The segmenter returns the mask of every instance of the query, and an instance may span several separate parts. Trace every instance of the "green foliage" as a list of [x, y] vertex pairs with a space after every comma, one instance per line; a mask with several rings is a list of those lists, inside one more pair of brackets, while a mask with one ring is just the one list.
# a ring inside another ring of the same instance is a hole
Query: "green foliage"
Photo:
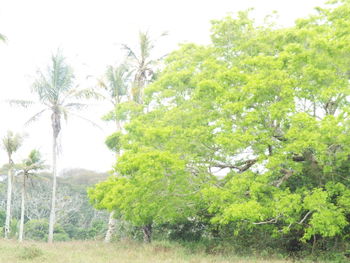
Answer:
[[32, 220], [28, 221], [25, 225], [26, 234], [25, 238], [38, 241], [42, 241], [47, 240], [48, 230], [48, 221], [45, 219], [40, 219], [38, 220]]
[[120, 140], [121, 134], [117, 132], [116, 132], [106, 138], [105, 143], [109, 149], [115, 152], [118, 152], [120, 149]]
[[1, 208], [0, 213], [0, 227], [3, 227], [5, 224], [6, 214], [5, 210], [2, 210]]
[[20, 259], [27, 260], [31, 260], [39, 257], [43, 255], [44, 254], [42, 250], [42, 249], [39, 248], [33, 245], [32, 246], [28, 246], [21, 248], [20, 247], [19, 257]]
[[349, 172], [350, 141], [349, 122], [349, 90], [350, 5], [348, 1], [342, 1], [335, 5], [330, 3], [327, 9], [318, 8], [318, 14], [297, 21], [294, 27], [281, 29], [269, 24], [258, 26], [249, 17], [249, 11], [239, 13], [237, 18], [229, 17], [212, 22], [212, 44], [207, 46], [191, 44], [182, 45], [165, 59], [165, 67], [154, 82], [145, 89], [145, 106], [135, 114], [123, 110], [130, 121], [123, 132], [112, 136], [118, 136], [118, 148], [123, 152], [115, 167], [116, 176], [90, 189], [89, 196], [96, 208], [116, 211], [118, 215], [138, 226], [149, 224], [169, 224], [188, 219], [205, 223], [209, 239], [218, 236], [242, 236], [257, 242], [253, 235], [259, 236], [292, 252], [306, 248], [316, 248], [339, 242], [349, 242], [350, 195]]

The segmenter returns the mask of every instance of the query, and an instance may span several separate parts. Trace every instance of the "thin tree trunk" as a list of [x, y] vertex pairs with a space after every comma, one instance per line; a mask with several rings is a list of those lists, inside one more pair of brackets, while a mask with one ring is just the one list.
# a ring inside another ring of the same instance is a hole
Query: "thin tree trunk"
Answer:
[[56, 196], [57, 172], [57, 136], [55, 136], [55, 132], [54, 131], [53, 142], [53, 147], [52, 149], [53, 159], [52, 163], [53, 167], [53, 178], [52, 193], [51, 208], [49, 222], [49, 228], [48, 243], [52, 243], [53, 241], [53, 236], [55, 220], [55, 210]]
[[10, 162], [9, 161], [10, 165], [8, 172], [7, 185], [7, 195], [6, 212], [5, 229], [4, 233], [5, 237], [5, 239], [8, 239], [10, 231], [11, 210], [12, 189], [12, 173], [11, 160]]
[[116, 219], [114, 217], [115, 212], [113, 211], [112, 211], [109, 216], [108, 229], [106, 233], [105, 239], [104, 242], [106, 243], [110, 243], [112, 237], [114, 233], [116, 224]]
[[144, 241], [146, 243], [151, 243], [152, 237], [152, 224], [148, 224], [144, 226], [143, 227]]
[[[106, 233], [106, 235], [104, 241], [106, 243], [110, 243], [112, 237], [115, 231], [116, 225], [116, 220], [114, 217], [115, 212], [113, 211], [112, 211], [109, 216], [108, 229]], [[119, 120], [116, 120], [116, 126], [117, 132], [121, 131], [121, 124]], [[120, 154], [119, 150], [118, 149], [115, 156], [116, 158], [117, 161]]]
[[23, 177], [23, 181], [21, 197], [21, 216], [20, 221], [19, 238], [19, 242], [21, 242], [23, 241], [24, 227], [24, 221], [25, 203], [25, 199], [26, 181], [26, 176], [24, 173]]

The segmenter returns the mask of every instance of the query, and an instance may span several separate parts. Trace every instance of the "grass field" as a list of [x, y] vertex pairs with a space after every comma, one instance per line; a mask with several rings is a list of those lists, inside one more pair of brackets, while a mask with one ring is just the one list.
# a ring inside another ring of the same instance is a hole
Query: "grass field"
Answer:
[[0, 240], [0, 263], [54, 263], [113, 263], [126, 262], [141, 263], [174, 262], [205, 263], [214, 262], [218, 263], [231, 262], [239, 262], [246, 263], [250, 262], [263, 263], [271, 262], [276, 263], [285, 263], [290, 261], [266, 259], [243, 258], [232, 256], [214, 255], [210, 255], [202, 253], [194, 253], [180, 246], [161, 243], [155, 243], [148, 245], [144, 245], [139, 243], [129, 242], [123, 242], [111, 244], [106, 244], [97, 241], [95, 242], [63, 242], [50, 245], [45, 243], [31, 242], [24, 242], [22, 245], [15, 241]]

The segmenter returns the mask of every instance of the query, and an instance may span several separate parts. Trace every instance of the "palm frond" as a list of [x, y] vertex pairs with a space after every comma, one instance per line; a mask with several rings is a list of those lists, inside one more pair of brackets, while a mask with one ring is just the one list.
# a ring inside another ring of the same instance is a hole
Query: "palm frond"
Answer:
[[61, 97], [72, 89], [73, 85], [74, 76], [72, 68], [66, 64], [65, 59], [59, 50], [56, 55], [52, 55], [51, 61], [51, 65], [46, 68], [48, 69], [44, 72], [40, 71], [37, 72], [37, 77], [36, 81], [32, 84], [32, 91], [39, 95], [39, 99], [42, 103], [53, 104], [58, 104]]
[[68, 109], [71, 108], [79, 110], [84, 109], [85, 109], [90, 105], [83, 103], [79, 103], [71, 102], [73, 103], [68, 103], [64, 105], [63, 106], [63, 107]]
[[139, 59], [133, 50], [128, 45], [124, 44], [122, 44], [122, 49], [124, 49], [127, 53], [127, 57], [132, 59], [135, 60], [139, 65], [140, 61]]
[[68, 92], [65, 95], [60, 102], [63, 106], [66, 101], [66, 100], [70, 100], [79, 99], [77, 100], [84, 99], [100, 99], [102, 98], [101, 94], [96, 91], [96, 90], [92, 88], [78, 89], [80, 88], [76, 88], [72, 89]]
[[7, 103], [11, 106], [17, 106], [27, 108], [35, 103], [33, 101], [25, 100], [7, 100]]
[[7, 39], [5, 35], [1, 34], [0, 35], [0, 41], [6, 42]]
[[95, 127], [101, 130], [103, 129], [97, 124], [91, 120], [90, 120], [87, 118], [78, 114], [71, 112], [69, 112], [69, 115], [71, 115], [83, 120], [91, 124]]
[[11, 158], [12, 154], [18, 150], [21, 146], [23, 141], [23, 136], [20, 135], [20, 134], [12, 132], [13, 131], [8, 131], [6, 135], [2, 138], [2, 146], [5, 150], [10, 158]]
[[41, 115], [49, 109], [46, 108], [42, 110], [32, 116], [29, 120], [25, 122], [25, 125], [28, 125], [38, 120], [38, 117], [39, 119]]

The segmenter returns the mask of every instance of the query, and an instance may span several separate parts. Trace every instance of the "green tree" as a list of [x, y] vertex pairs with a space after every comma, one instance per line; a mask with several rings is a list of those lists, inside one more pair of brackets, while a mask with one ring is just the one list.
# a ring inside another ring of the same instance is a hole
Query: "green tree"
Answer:
[[90, 189], [89, 193], [91, 201], [99, 208], [109, 208], [121, 213], [126, 220], [131, 222], [136, 226], [142, 227], [144, 235], [144, 242], [151, 242], [152, 232], [152, 225], [155, 223], [160, 223], [172, 221], [176, 218], [185, 218], [191, 215], [191, 210], [189, 204], [195, 191], [188, 181], [183, 161], [176, 156], [166, 152], [143, 149], [138, 152], [128, 152], [121, 157], [117, 165], [120, 176], [112, 176], [105, 182], [98, 184], [95, 189]]
[[[249, 11], [239, 13], [237, 18], [228, 17], [212, 22], [212, 44], [207, 46], [187, 44], [169, 55], [165, 61], [165, 67], [154, 82], [145, 89], [144, 105], [125, 127], [125, 134], [119, 137], [120, 146], [124, 152], [115, 168], [120, 175], [96, 186], [90, 193], [90, 197], [97, 207], [111, 207], [136, 225], [172, 221], [178, 214], [177, 209], [182, 209], [181, 202], [191, 208], [192, 217], [199, 217], [199, 209], [204, 207], [211, 224], [219, 229], [227, 227], [233, 234], [264, 231], [265, 236], [275, 237], [282, 241], [290, 237], [297, 241], [311, 242], [315, 249], [318, 239], [327, 240], [346, 237], [349, 221], [350, 186], [347, 177], [350, 170], [348, 162], [350, 154], [349, 142], [349, 83], [350, 11], [350, 1], [338, 1], [337, 5], [317, 9], [318, 13], [308, 18], [297, 20], [295, 27], [279, 29], [270, 25], [256, 26], [254, 21], [249, 18]], [[165, 177], [169, 172], [180, 180], [173, 189], [173, 177]], [[164, 217], [158, 216], [164, 210]], [[140, 184], [149, 186], [142, 189]], [[168, 201], [173, 203], [170, 210]]]
[[[121, 132], [121, 117], [116, 115], [117, 106], [118, 108], [123, 101], [123, 99], [128, 96], [131, 73], [129, 65], [125, 62], [116, 67], [110, 66], [108, 67], [106, 72], [104, 78], [99, 80], [99, 86], [103, 89], [106, 94], [104, 97], [111, 102], [114, 109], [103, 118], [106, 120], [114, 120], [116, 127], [116, 132], [119, 133]], [[113, 234], [115, 227], [116, 223], [115, 214], [112, 210], [109, 217], [108, 229], [105, 238], [105, 242], [109, 243]], [[116, 153], [116, 159], [118, 159], [120, 152], [117, 141], [115, 140], [119, 137], [114, 136], [107, 139], [106, 143], [109, 148]]]

